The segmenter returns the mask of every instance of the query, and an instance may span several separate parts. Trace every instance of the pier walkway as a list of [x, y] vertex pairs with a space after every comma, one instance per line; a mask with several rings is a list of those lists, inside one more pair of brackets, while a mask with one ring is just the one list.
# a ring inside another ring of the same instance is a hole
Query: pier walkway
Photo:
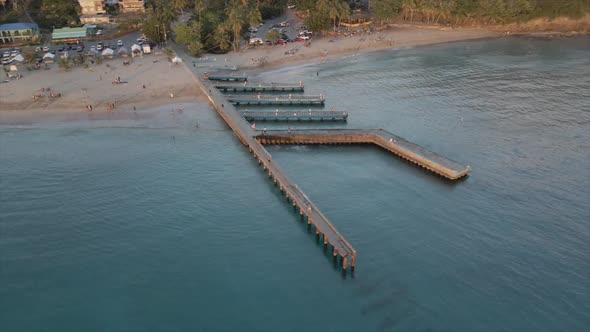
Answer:
[[263, 83], [257, 84], [253, 83], [235, 84], [215, 84], [216, 88], [223, 92], [304, 92], [304, 86], [302, 82], [300, 83]]
[[325, 97], [321, 95], [314, 96], [312, 95], [227, 95], [226, 98], [235, 105], [324, 105]]
[[393, 134], [381, 129], [323, 129], [321, 130], [312, 130], [268, 131], [255, 137], [263, 144], [374, 144], [389, 151], [402, 158], [433, 172], [450, 180], [456, 180], [461, 178], [469, 173], [471, 167], [462, 165], [445, 157], [435, 153]]
[[306, 220], [309, 228], [313, 225], [315, 229], [316, 237], [323, 239], [324, 250], [329, 244], [332, 248], [332, 254], [335, 260], [340, 256], [344, 272], [350, 264], [351, 269], [354, 269], [356, 258], [356, 250], [338, 231], [325, 216], [298, 187], [283, 172], [277, 164], [273, 162], [272, 157], [260, 142], [256, 140], [257, 133], [233, 106], [227, 102], [226, 97], [209, 82], [201, 79], [198, 72], [193, 72], [190, 68], [185, 66], [188, 71], [195, 76], [194, 82], [206, 95], [217, 113], [221, 116], [241, 142], [246, 145], [262, 167], [275, 184], [285, 196], [287, 201], [291, 203], [294, 209], [299, 211], [300, 216]]
[[340, 111], [267, 111], [269, 112], [261, 111], [242, 111], [241, 113], [244, 118], [249, 121], [292, 121], [297, 122], [320, 121], [347, 121], [348, 113]]

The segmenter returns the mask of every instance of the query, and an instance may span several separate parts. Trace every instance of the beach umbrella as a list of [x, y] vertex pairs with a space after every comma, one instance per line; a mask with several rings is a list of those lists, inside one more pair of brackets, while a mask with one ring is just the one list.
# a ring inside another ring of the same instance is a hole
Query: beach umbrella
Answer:
[[114, 53], [114, 51], [112, 49], [108, 48], [107, 48], [102, 51], [102, 55], [112, 56]]
[[15, 61], [22, 62], [24, 61], [24, 57], [20, 54], [16, 55], [13, 59]]
[[131, 47], [131, 51], [134, 52], [141, 52], [141, 47], [137, 44], [133, 44]]
[[172, 62], [177, 63], [183, 62], [182, 61], [182, 59], [177, 56], [175, 56], [172, 60]]
[[46, 53], [43, 57], [43, 59], [49, 58], [52, 59], [56, 56], [54, 54], [47, 52], [49, 53]]

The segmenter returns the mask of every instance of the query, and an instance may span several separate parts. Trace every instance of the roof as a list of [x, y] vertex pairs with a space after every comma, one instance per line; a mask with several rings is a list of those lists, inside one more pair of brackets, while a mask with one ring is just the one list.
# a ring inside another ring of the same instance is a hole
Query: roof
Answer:
[[87, 28], [85, 27], [68, 28], [66, 27], [67, 28], [55, 29], [53, 30], [52, 37], [54, 39], [73, 38], [86, 37], [87, 35]]
[[5, 24], [1, 24], [0, 26], [0, 30], [16, 30], [39, 29], [38, 25], [34, 23], [9, 23]]

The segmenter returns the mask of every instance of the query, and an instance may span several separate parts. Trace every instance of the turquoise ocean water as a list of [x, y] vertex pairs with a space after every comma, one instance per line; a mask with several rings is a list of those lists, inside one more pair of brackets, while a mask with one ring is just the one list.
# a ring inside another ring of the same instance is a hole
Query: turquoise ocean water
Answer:
[[[256, 75], [254, 79], [278, 82], [304, 80], [308, 94], [326, 94], [327, 107], [350, 112], [348, 124], [325, 124], [321, 127], [383, 128], [472, 167], [472, 176], [453, 185], [377, 149], [360, 146], [269, 146], [273, 157], [358, 250], [357, 270], [343, 278], [262, 170], [203, 98], [183, 107], [185, 112], [170, 113], [169, 107], [121, 116], [71, 119], [22, 125], [0, 125], [0, 331], [25, 331], [582, 331], [590, 323], [590, 38], [554, 39], [509, 38], [421, 47], [349, 56], [334, 61], [277, 69]], [[307, 128], [311, 125], [256, 124], [260, 128]]]

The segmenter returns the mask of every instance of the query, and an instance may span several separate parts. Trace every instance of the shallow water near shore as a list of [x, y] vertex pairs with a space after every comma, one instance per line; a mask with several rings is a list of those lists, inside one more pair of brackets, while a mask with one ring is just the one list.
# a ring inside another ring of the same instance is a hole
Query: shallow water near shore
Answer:
[[375, 148], [359, 146], [270, 146], [272, 156], [358, 251], [357, 270], [344, 278], [248, 152], [206, 102], [185, 104], [183, 113], [163, 108], [128, 116], [0, 127], [0, 325], [2, 331], [565, 331], [581, 331], [590, 324], [590, 112], [587, 88], [590, 84], [590, 39], [584, 38], [529, 39], [507, 38], [363, 54], [321, 64], [289, 67], [254, 75], [253, 79], [277, 82], [305, 81], [307, 94], [326, 94], [327, 107], [350, 112], [347, 124], [257, 124], [257, 128], [282, 128], [382, 128], [473, 168], [472, 176], [453, 185]]

